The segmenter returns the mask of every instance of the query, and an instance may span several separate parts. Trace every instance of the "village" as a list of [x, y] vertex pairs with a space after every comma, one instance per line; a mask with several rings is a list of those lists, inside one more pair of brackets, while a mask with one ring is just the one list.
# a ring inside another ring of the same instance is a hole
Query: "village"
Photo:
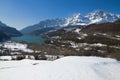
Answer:
[[8, 61], [9, 60], [20, 60], [24, 59], [39, 60], [55, 60], [59, 58], [59, 57], [63, 57], [62, 55], [58, 56], [60, 55], [48, 55], [47, 52], [42, 53], [41, 51], [33, 50], [28, 48], [28, 45], [24, 43], [25, 44], [13, 41], [8, 41], [6, 42], [0, 43], [0, 60]]

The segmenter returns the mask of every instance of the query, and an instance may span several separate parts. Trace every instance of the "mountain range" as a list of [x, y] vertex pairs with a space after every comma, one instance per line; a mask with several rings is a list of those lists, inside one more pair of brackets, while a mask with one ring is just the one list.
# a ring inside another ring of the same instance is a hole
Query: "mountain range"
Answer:
[[120, 15], [107, 12], [99, 10], [89, 13], [85, 16], [81, 15], [80, 13], [76, 14], [73, 15], [73, 16], [65, 18], [61, 18], [49, 19], [41, 21], [37, 24], [32, 25], [24, 28], [21, 30], [21, 32], [17, 30], [16, 29], [9, 26], [0, 21], [0, 36], [1, 40], [0, 41], [4, 40], [5, 39], [9, 39], [10, 37], [17, 36], [21, 36], [23, 32], [23, 34], [25, 34], [40, 35], [48, 32], [55, 31], [55, 30], [63, 28], [68, 29], [79, 27], [83, 28], [84, 27], [91, 24], [98, 24], [103, 23], [114, 22], [120, 19]]
[[103, 23], [112, 22], [116, 21], [120, 19], [120, 15], [107, 12], [100, 10], [98, 10], [87, 14], [86, 16], [82, 16], [80, 13], [76, 14], [75, 13], [72, 17], [62, 18], [49, 19], [41, 21], [37, 24], [36, 24], [26, 27], [20, 31], [24, 34], [35, 34], [39, 35], [46, 32], [53, 30], [55, 30], [62, 27], [63, 28], [69, 28], [73, 27], [78, 26], [78, 25], [82, 27], [83, 26], [89, 25], [92, 24], [98, 24]]

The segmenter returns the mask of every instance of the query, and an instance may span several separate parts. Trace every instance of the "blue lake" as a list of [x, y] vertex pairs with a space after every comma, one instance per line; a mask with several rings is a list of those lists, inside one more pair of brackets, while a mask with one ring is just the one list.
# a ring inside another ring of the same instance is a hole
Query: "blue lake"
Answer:
[[24, 36], [16, 37], [12, 37], [11, 40], [18, 41], [24, 41], [30, 43], [40, 43], [40, 44], [44, 43], [44, 39], [39, 36], [26, 35], [22, 35]]

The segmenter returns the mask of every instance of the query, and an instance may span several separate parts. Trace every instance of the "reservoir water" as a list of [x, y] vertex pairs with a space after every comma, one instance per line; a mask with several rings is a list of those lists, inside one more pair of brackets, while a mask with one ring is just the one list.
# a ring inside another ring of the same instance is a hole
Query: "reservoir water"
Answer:
[[22, 41], [30, 43], [40, 43], [40, 44], [44, 43], [44, 39], [39, 36], [27, 35], [22, 35], [24, 36], [16, 37], [12, 37], [11, 40], [18, 41]]

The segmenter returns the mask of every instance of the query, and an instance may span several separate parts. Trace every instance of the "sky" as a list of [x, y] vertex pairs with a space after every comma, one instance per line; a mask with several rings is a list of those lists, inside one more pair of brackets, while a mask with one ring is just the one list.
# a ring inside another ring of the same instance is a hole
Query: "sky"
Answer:
[[56, 18], [62, 18], [72, 16], [73, 14], [80, 13], [84, 16], [85, 15], [87, 15], [87, 13], [92, 12], [96, 10], [102, 10], [113, 13], [118, 14], [120, 14], [120, 0], [0, 0], [0, 21], [1, 21], [6, 24], [12, 27], [14, 27], [18, 29], [19, 30], [30, 25], [36, 24], [42, 20]]

